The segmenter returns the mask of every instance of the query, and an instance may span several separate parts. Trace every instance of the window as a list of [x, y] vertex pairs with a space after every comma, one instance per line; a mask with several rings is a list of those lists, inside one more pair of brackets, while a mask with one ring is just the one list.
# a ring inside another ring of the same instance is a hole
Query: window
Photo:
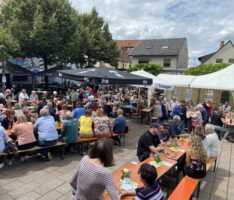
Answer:
[[185, 99], [186, 101], [191, 100], [192, 100], [192, 89], [191, 88], [187, 88], [185, 92]]
[[206, 100], [205, 98], [206, 101], [210, 100], [212, 103], [213, 99], [213, 91], [212, 90], [208, 90], [206, 93]]
[[163, 46], [160, 48], [164, 49], [168, 49], [170, 47], [166, 46]]
[[229, 63], [234, 63], [234, 58], [230, 59], [229, 58]]
[[139, 62], [137, 63], [141, 64], [145, 64], [146, 62], [146, 64], [150, 62], [146, 60], [139, 60]]
[[171, 64], [171, 58], [164, 58], [163, 63], [163, 67], [168, 68], [170, 68]]
[[216, 58], [216, 63], [222, 63], [223, 61], [223, 59], [218, 58], [217, 60]]

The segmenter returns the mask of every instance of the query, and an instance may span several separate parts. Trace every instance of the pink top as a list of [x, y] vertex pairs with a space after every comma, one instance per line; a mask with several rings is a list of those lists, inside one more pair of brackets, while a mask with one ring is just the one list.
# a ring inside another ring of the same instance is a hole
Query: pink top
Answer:
[[36, 141], [36, 139], [34, 135], [33, 128], [33, 124], [30, 122], [25, 122], [23, 123], [17, 124], [13, 127], [13, 131], [14, 135], [18, 136], [17, 137], [18, 143], [20, 145], [22, 145], [34, 142]]

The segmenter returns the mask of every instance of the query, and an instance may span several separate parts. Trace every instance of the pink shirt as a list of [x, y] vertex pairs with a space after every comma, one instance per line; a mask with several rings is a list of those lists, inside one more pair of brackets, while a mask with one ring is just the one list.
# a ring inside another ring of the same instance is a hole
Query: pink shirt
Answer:
[[14, 135], [18, 136], [17, 137], [18, 143], [20, 145], [22, 145], [34, 142], [36, 141], [36, 139], [34, 135], [33, 128], [33, 124], [30, 122], [23, 122], [25, 123], [16, 124], [13, 128]]

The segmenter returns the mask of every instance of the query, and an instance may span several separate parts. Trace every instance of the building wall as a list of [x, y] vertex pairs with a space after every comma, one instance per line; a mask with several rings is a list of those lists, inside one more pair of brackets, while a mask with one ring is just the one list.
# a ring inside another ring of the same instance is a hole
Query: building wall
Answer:
[[188, 52], [187, 43], [187, 39], [184, 43], [183, 47], [182, 47], [180, 52], [179, 53], [178, 65], [178, 69], [182, 69], [187, 70], [188, 66]]
[[229, 63], [229, 59], [234, 59], [234, 48], [230, 41], [229, 43], [228, 43], [214, 55], [205, 62], [202, 64], [216, 64], [216, 59], [221, 59], [219, 58], [223, 59], [223, 63]]

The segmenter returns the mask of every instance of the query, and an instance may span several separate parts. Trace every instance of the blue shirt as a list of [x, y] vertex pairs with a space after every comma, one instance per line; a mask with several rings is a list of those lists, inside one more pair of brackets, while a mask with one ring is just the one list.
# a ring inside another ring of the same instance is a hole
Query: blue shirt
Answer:
[[9, 138], [4, 128], [0, 125], [0, 153], [4, 152], [5, 148], [5, 144], [8, 140]]
[[57, 132], [54, 118], [50, 115], [46, 116], [44, 116], [37, 119], [34, 125], [34, 128], [36, 128], [38, 133], [38, 137], [39, 141], [50, 141], [57, 140], [58, 138], [58, 132]]
[[82, 107], [78, 107], [80, 108], [75, 108], [73, 111], [73, 118], [74, 118], [78, 120], [79, 120], [79, 119], [83, 114], [84, 116], [85, 109]]
[[125, 133], [126, 124], [126, 120], [125, 117], [121, 116], [118, 116], [114, 121], [113, 128], [113, 132], [116, 133]]
[[67, 119], [69, 120], [65, 120], [63, 124], [62, 131], [61, 130], [62, 134], [63, 140], [65, 143], [73, 143], [77, 142], [78, 130], [78, 124], [77, 119]]

